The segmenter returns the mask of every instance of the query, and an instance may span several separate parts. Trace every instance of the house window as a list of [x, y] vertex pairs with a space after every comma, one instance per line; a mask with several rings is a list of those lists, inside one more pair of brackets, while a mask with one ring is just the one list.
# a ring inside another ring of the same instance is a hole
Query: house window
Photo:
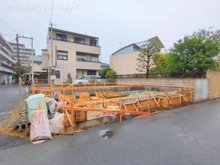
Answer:
[[96, 75], [96, 70], [88, 70], [87, 73], [87, 75]]
[[75, 43], [84, 44], [85, 44], [85, 39], [84, 38], [76, 37], [75, 36], [74, 41]]
[[66, 41], [66, 35], [57, 33], [56, 35], [56, 39], [62, 41]]
[[55, 71], [56, 79], [60, 79], [60, 71], [56, 70]]
[[57, 54], [57, 59], [60, 60], [68, 60], [68, 52], [66, 51], [59, 51], [58, 49]]
[[94, 39], [90, 39], [90, 45], [92, 46], [96, 46], [97, 45], [97, 41]]
[[92, 55], [91, 57], [91, 61], [94, 62], [98, 62], [99, 59], [98, 56]]
[[86, 61], [86, 53], [77, 52], [76, 55], [77, 61]]

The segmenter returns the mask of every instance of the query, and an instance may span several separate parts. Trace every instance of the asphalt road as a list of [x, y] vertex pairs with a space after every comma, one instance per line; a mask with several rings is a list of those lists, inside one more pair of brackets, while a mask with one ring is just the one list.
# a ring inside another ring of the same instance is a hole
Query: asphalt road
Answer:
[[[3, 85], [1, 86], [0, 87], [0, 123], [6, 118], [17, 104], [18, 104], [19, 100], [19, 89], [18, 85]], [[5, 149], [26, 144], [29, 142], [22, 139], [14, 137], [0, 135], [0, 153], [1, 151], [1, 150], [5, 150]], [[25, 87], [22, 87], [21, 92], [23, 96]]]
[[[5, 118], [6, 114], [10, 113], [10, 111], [12, 111], [14, 107], [18, 104], [19, 98], [19, 89], [18, 85], [3, 85], [1, 86], [0, 87], [0, 122]], [[22, 86], [22, 94], [24, 94], [24, 89], [23, 91], [24, 86], [23, 88]]]
[[[49, 165], [47, 164], [56, 165], [66, 164], [83, 165], [168, 165], [220, 165], [220, 139], [220, 100], [213, 100], [204, 103], [187, 106], [148, 117], [136, 119], [103, 127], [92, 129], [84, 132], [58, 138], [39, 144], [25, 144], [10, 148], [0, 150], [0, 165], [6, 165], [16, 164], [21, 165]], [[110, 138], [103, 138], [102, 136], [106, 130], [112, 130], [115, 134]]]

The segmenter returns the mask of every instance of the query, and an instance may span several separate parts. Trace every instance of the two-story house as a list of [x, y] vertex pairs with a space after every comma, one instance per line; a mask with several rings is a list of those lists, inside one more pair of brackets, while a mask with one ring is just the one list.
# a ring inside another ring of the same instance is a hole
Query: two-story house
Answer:
[[13, 49], [9, 44], [0, 33], [0, 84], [11, 84], [12, 82], [12, 74], [15, 73], [13, 68], [13, 64], [15, 64], [15, 60], [12, 57], [14, 54], [15, 53]]
[[114, 70], [116, 71], [117, 75], [123, 76], [124, 75], [128, 75], [144, 73], [146, 72], [143, 72], [137, 71], [137, 63], [138, 63], [137, 59], [140, 53], [140, 48], [146, 46], [144, 45], [152, 44], [160, 48], [164, 48], [164, 46], [162, 42], [160, 40], [157, 36], [141, 42], [135, 43], [130, 44], [120, 49], [113, 53], [110, 57], [110, 67]]
[[54, 28], [52, 30], [52, 45], [51, 42], [51, 28], [48, 28], [47, 50], [43, 49], [42, 52], [42, 59], [43, 69], [46, 69], [52, 66], [52, 70], [55, 70], [56, 78], [55, 83], [59, 83], [66, 82], [67, 74], [70, 73], [73, 79], [79, 78], [85, 75], [98, 75], [101, 68], [101, 64], [99, 60], [99, 57], [101, 53], [101, 49], [99, 45], [99, 38], [97, 37], [87, 35]]

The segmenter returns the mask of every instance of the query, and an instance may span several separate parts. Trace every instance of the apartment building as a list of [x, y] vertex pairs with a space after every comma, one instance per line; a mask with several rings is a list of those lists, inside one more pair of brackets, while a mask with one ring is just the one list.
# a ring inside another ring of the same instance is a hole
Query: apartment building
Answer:
[[160, 48], [164, 48], [164, 46], [158, 37], [157, 36], [147, 40], [136, 43], [133, 43], [126, 46], [114, 52], [110, 57], [110, 67], [114, 70], [116, 71], [117, 75], [123, 76], [124, 75], [128, 75], [144, 73], [146, 72], [141, 72], [137, 71], [137, 65], [138, 61], [137, 60], [138, 56], [140, 53], [139, 49], [144, 46], [148, 44], [153, 44], [159, 47]]
[[[30, 55], [31, 57], [31, 50], [30, 48], [26, 48], [25, 44], [18, 44], [19, 50], [19, 57], [20, 65], [24, 66], [28, 66], [28, 59]], [[9, 43], [14, 50], [15, 51], [15, 55], [14, 57], [16, 61], [18, 61], [17, 54], [17, 43], [13, 43], [9, 42]], [[33, 55], [35, 55], [35, 51], [33, 48]]]
[[12, 56], [13, 56], [14, 52], [15, 53], [13, 49], [10, 45], [4, 38], [0, 33], [0, 85], [3, 84], [11, 84], [12, 82], [12, 74], [14, 73], [13, 64], [15, 64], [15, 61]]
[[47, 49], [42, 49], [42, 59], [43, 69], [47, 69], [52, 66], [52, 70], [54, 70], [56, 77], [55, 83], [59, 83], [66, 82], [67, 74], [70, 73], [73, 79], [79, 78], [85, 75], [98, 75], [101, 68], [101, 64], [99, 60], [101, 52], [101, 48], [99, 45], [99, 38], [97, 37], [87, 35], [68, 31], [54, 28], [52, 30], [52, 46], [51, 43], [51, 28], [48, 28], [48, 32]]

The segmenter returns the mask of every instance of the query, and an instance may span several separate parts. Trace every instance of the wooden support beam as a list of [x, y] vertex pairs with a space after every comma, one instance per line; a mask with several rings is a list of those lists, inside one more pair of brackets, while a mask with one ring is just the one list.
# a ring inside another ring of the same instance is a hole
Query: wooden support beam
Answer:
[[126, 106], [123, 102], [123, 105], [126, 111], [128, 111]]
[[[120, 111], [121, 111], [122, 111], [122, 99], [120, 99], [120, 103], [119, 107]], [[122, 112], [121, 112], [120, 113], [120, 122], [122, 122]]]
[[74, 128], [74, 124], [70, 117], [68, 112], [66, 111], [68, 110], [64, 110], [65, 113], [71, 126], [71, 129], [73, 132]]
[[138, 98], [137, 97], [137, 102], [139, 106], [141, 109], [142, 111], [143, 109], [140, 103]]
[[160, 107], [159, 103], [160, 102], [156, 100], [154, 96], [153, 98], [157, 105], [157, 107]]
[[139, 111], [137, 107], [136, 107], [134, 103], [132, 103], [136, 111]]
[[168, 101], [172, 106], [173, 104], [170, 98], [168, 96]]
[[148, 112], [150, 115], [150, 93], [148, 93]]
[[168, 107], [168, 93], [166, 89], [165, 103], [166, 110]]
[[185, 95], [181, 95], [185, 102], [186, 101], [187, 103], [188, 99], [183, 96]]
[[193, 91], [194, 90], [190, 89], [190, 99], [192, 103], [193, 101]]

